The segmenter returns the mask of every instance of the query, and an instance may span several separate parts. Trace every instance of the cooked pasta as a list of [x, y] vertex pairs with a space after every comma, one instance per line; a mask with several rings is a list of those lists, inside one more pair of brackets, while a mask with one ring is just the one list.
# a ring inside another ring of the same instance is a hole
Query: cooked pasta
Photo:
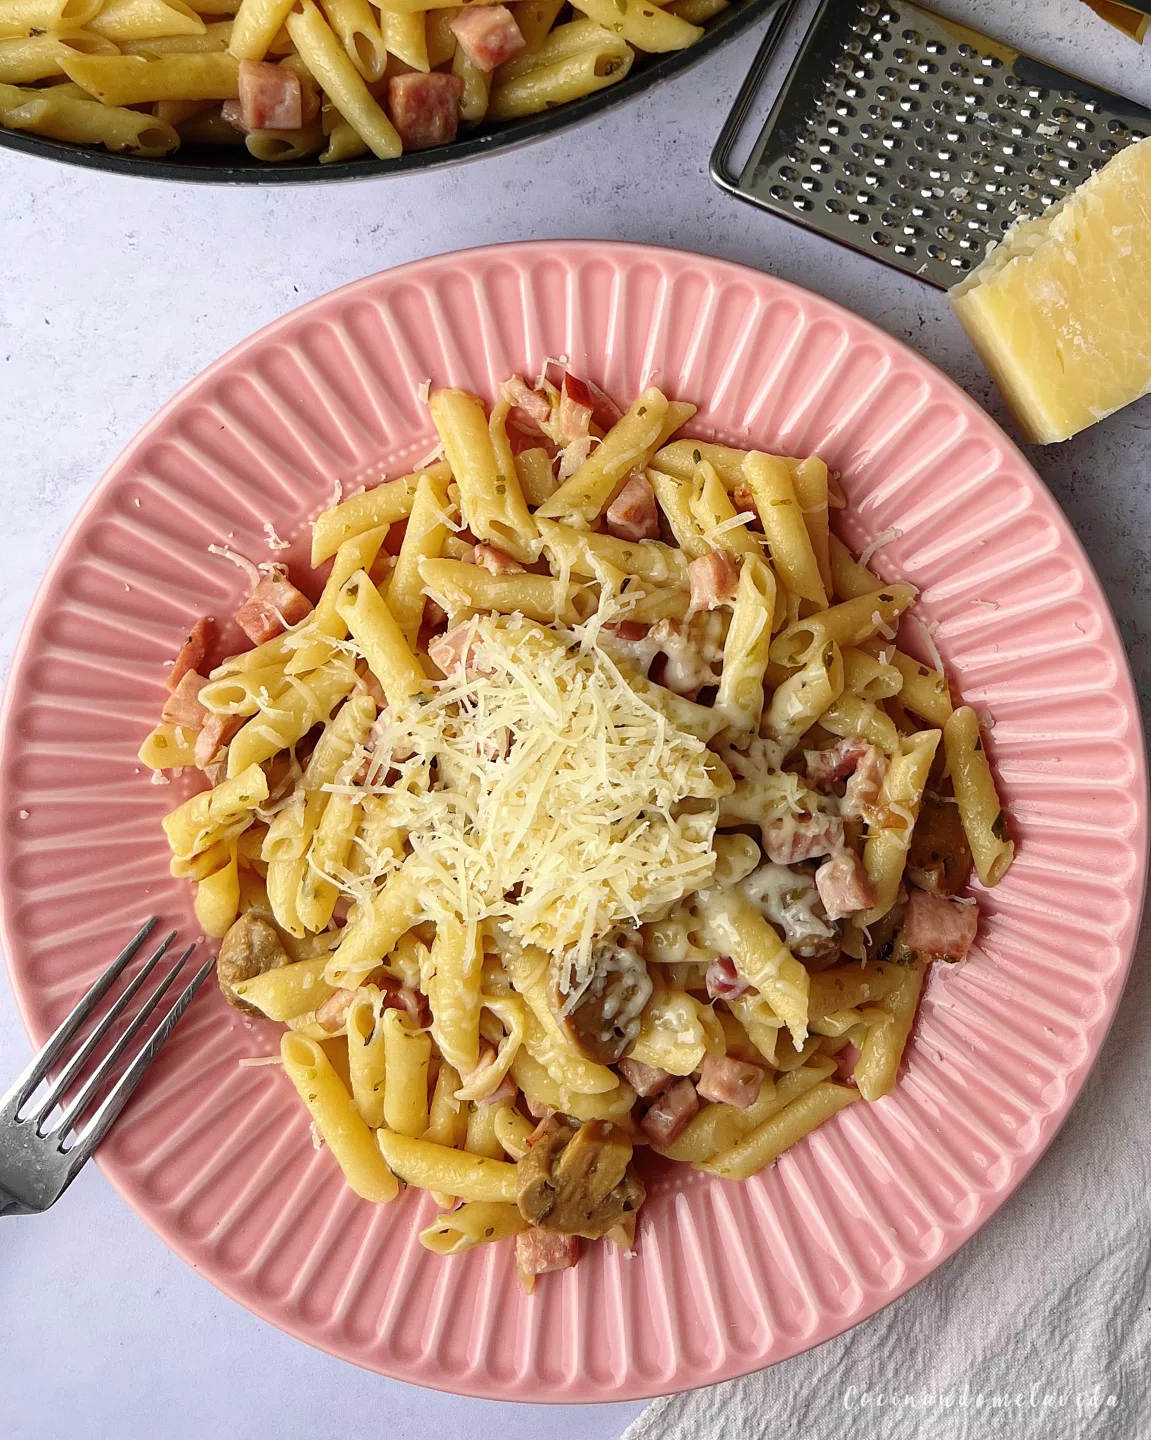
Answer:
[[321, 165], [352, 161], [368, 153], [386, 161], [408, 151], [445, 147], [477, 127], [537, 114], [617, 84], [627, 76], [637, 56], [687, 49], [704, 35], [702, 24], [727, 7], [729, 0], [709, 0], [696, 14], [633, 0], [527, 0], [459, 6], [449, 0], [146, 0], [2, 0], [0, 21], [0, 126], [144, 158], [169, 156], [183, 146], [244, 146], [255, 159], [276, 165], [317, 156]]
[[[139, 755], [150, 769], [200, 768], [211, 785], [165, 818], [174, 872], [192, 881], [204, 930], [222, 938], [219, 982], [228, 1001], [286, 1026], [282, 1062], [348, 1181], [364, 1199], [387, 1202], [399, 1181], [429, 1190], [441, 1212], [419, 1236], [441, 1255], [509, 1239], [523, 1283], [575, 1263], [583, 1239], [631, 1244], [645, 1194], [638, 1146], [732, 1181], [749, 1178], [851, 1102], [878, 1100], [895, 1085], [932, 960], [962, 961], [976, 937], [971, 857], [985, 885], [1000, 880], [1014, 852], [973, 711], [952, 706], [945, 681], [893, 645], [913, 587], [870, 575], [827, 529], [824, 463], [672, 439], [693, 409], [649, 387], [627, 409], [567, 372], [559, 383], [510, 379], [491, 410], [478, 395], [443, 389], [428, 397], [447, 459], [330, 508], [314, 522], [313, 557], [335, 565], [314, 609], [280, 566], [248, 567], [256, 583], [235, 617], [255, 647], [204, 672], [209, 622], [198, 621], [169, 674], [170, 699]], [[405, 536], [378, 571], [388, 525], [404, 522]]]

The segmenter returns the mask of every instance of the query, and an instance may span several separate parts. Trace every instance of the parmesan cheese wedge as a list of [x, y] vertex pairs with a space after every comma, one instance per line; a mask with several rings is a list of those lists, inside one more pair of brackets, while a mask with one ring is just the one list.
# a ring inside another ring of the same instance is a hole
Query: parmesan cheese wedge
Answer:
[[1151, 137], [1129, 146], [1042, 217], [1017, 222], [977, 270], [948, 293], [953, 308], [999, 386], [1029, 440], [1045, 444], [1063, 441], [1151, 390], [1151, 141]]

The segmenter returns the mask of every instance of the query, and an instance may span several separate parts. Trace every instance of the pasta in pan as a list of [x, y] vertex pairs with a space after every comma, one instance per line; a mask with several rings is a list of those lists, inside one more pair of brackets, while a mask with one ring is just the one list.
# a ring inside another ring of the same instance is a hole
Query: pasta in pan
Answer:
[[878, 1101], [894, 1087], [930, 963], [963, 960], [977, 933], [976, 901], [964, 894], [974, 865], [985, 885], [1002, 879], [1014, 850], [974, 711], [953, 707], [945, 677], [895, 648], [896, 628], [916, 593], [863, 567], [826, 528], [831, 479], [823, 463], [673, 439], [694, 411], [649, 387], [623, 412], [599, 389], [566, 372], [558, 384], [510, 379], [493, 408], [457, 389], [429, 396], [445, 459], [335, 505], [314, 521], [313, 562], [332, 564], [315, 607], [279, 565], [245, 566], [253, 588], [235, 616], [255, 646], [205, 672], [211, 622], [198, 621], [169, 674], [169, 701], [139, 755], [153, 769], [198, 766], [211, 784], [164, 819], [175, 872], [193, 881], [201, 925], [220, 940], [219, 983], [230, 1004], [285, 1025], [279, 1057], [324, 1143], [360, 1197], [384, 1204], [402, 1183], [430, 1190], [442, 1212], [419, 1237], [440, 1255], [512, 1239], [522, 1281], [575, 1264], [582, 1242], [606, 1237], [630, 1248], [644, 1197], [642, 1147], [732, 1181], [747, 1179], [848, 1104]]
[[545, 112], [625, 79], [638, 52], [650, 54], [686, 49], [703, 36], [702, 23], [727, 6], [728, 0], [711, 0], [699, 23], [674, 5], [622, 0], [513, 0], [507, 5], [486, 0], [321, 0], [17, 0], [0, 0], [0, 126], [146, 158], [170, 155], [183, 145], [245, 146], [254, 159], [274, 163], [314, 158], [327, 165], [371, 154], [383, 160], [452, 143], [462, 131]]

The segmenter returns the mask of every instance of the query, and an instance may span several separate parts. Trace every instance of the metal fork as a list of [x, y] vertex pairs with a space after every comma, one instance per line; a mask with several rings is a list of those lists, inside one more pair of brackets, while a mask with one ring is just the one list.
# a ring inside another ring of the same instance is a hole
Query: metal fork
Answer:
[[[86, 1063], [177, 939], [175, 930], [169, 933], [66, 1062], [43, 1096], [22, 1114], [72, 1040], [155, 928], [158, 920], [154, 916], [147, 921], [55, 1031], [0, 1102], [0, 1215], [42, 1213], [56, 1202], [94, 1152], [213, 967], [215, 959], [209, 958], [192, 977], [80, 1130], [78, 1124], [105, 1085], [112, 1080], [118, 1062], [177, 979], [196, 947], [194, 941], [162, 978], [91, 1073], [85, 1074]], [[58, 1118], [53, 1115], [64, 1096], [77, 1085]]]

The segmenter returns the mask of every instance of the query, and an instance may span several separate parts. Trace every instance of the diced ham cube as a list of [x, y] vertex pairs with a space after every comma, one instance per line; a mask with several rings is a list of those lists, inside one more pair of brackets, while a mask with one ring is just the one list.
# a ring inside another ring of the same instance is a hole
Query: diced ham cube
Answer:
[[678, 1080], [662, 1094], [648, 1110], [641, 1121], [641, 1128], [655, 1144], [667, 1145], [676, 1140], [699, 1109], [699, 1104], [695, 1087], [689, 1078], [685, 1077]]
[[653, 489], [645, 474], [637, 469], [631, 476], [606, 511], [606, 528], [611, 535], [622, 540], [637, 542], [642, 540], [659, 538], [658, 510]]
[[240, 60], [238, 82], [240, 113], [243, 128], [248, 132], [259, 130], [298, 130], [303, 124], [302, 90], [299, 77], [292, 69], [263, 61]]
[[630, 1058], [625, 1057], [618, 1062], [617, 1068], [625, 1080], [641, 1098], [649, 1098], [659, 1094], [671, 1085], [675, 1078], [672, 1074], [658, 1067], [650, 1066]]
[[315, 1016], [317, 1024], [324, 1030], [333, 1034], [345, 1026], [348, 1011], [354, 997], [354, 991], [344, 988], [337, 988], [316, 1010]]
[[463, 85], [462, 78], [453, 74], [434, 71], [426, 74], [415, 72], [392, 76], [388, 82], [388, 109], [391, 120], [401, 138], [405, 150], [420, 150], [448, 143], [456, 138]]
[[835, 1079], [841, 1083], [848, 1084], [854, 1084], [854, 1070], [860, 1058], [861, 1053], [854, 1043], [848, 1041], [838, 1052], [835, 1058], [836, 1064]]
[[479, 653], [482, 647], [477, 643], [475, 624], [471, 621], [466, 621], [429, 641], [427, 649], [429, 657], [445, 675], [450, 675], [454, 669], [460, 668], [482, 674], [491, 672], [490, 667], [484, 663]]
[[708, 1054], [703, 1061], [701, 1077], [696, 1087], [698, 1095], [715, 1102], [742, 1108], [749, 1108], [758, 1098], [765, 1073], [763, 1067], [731, 1057]]
[[431, 1023], [430, 1007], [426, 996], [420, 991], [408, 986], [403, 986], [388, 994], [383, 1001], [383, 1008], [403, 1009], [412, 1023], [418, 1029], [426, 1029]]
[[511, 1074], [506, 1074], [495, 1088], [488, 1094], [480, 1099], [477, 1103], [482, 1104], [497, 1104], [514, 1100], [518, 1091], [518, 1086]]
[[208, 645], [211, 639], [212, 621], [209, 617], [203, 617], [197, 620], [174, 660], [166, 678], [168, 691], [174, 691], [188, 671], [198, 671], [205, 658]]
[[201, 689], [209, 682], [193, 669], [185, 672], [178, 684], [165, 701], [161, 716], [162, 722], [197, 730], [203, 725], [209, 713], [199, 701], [198, 696]]
[[512, 573], [524, 573], [524, 567], [510, 555], [498, 547], [482, 543], [474, 546], [474, 563], [486, 569], [494, 575], [504, 575]]
[[243, 120], [243, 113], [240, 99], [228, 99], [221, 104], [221, 119], [241, 133], [247, 133], [246, 127]]
[[692, 611], [712, 610], [734, 601], [739, 583], [739, 570], [733, 559], [726, 551], [714, 550], [693, 560], [687, 566], [691, 595], [690, 602]]
[[551, 407], [547, 395], [528, 386], [521, 376], [514, 375], [501, 383], [501, 396], [523, 414], [520, 423], [526, 420], [532, 422], [536, 428], [548, 422], [551, 414]]
[[747, 485], [739, 485], [731, 493], [732, 502], [737, 514], [748, 513], [756, 514], [756, 509], [753, 494]]
[[815, 883], [829, 920], [834, 921], [867, 909], [875, 903], [875, 890], [859, 857], [854, 851], [844, 850], [833, 855], [820, 866], [815, 875]]
[[739, 975], [733, 959], [726, 956], [718, 956], [710, 963], [706, 971], [705, 980], [708, 997], [713, 1000], [719, 999], [728, 1000], [737, 998], [746, 992], [750, 987]]
[[817, 811], [812, 814], [776, 819], [762, 826], [763, 844], [770, 860], [776, 863], [788, 865], [832, 853], [844, 847], [844, 825], [840, 818]]
[[591, 413], [591, 420], [606, 432], [622, 418], [622, 412], [611, 397], [593, 382], [583, 380], [566, 371], [562, 387], [575, 403], [588, 407]]
[[835, 745], [826, 750], [805, 750], [807, 784], [826, 793], [834, 782], [845, 779], [852, 774], [863, 757], [874, 748], [856, 735], [838, 740]]
[[531, 1276], [562, 1271], [573, 1267], [579, 1259], [580, 1248], [578, 1236], [561, 1234], [532, 1227], [516, 1235], [516, 1261], [521, 1273]]
[[840, 813], [849, 818], [868, 818], [876, 810], [888, 765], [887, 757], [875, 747], [868, 746], [866, 752], [859, 760], [847, 783]]
[[903, 939], [908, 947], [926, 957], [958, 961], [964, 959], [977, 936], [978, 912], [975, 903], [940, 897], [918, 889], [911, 889], [903, 930]]
[[630, 642], [644, 641], [651, 629], [650, 625], [639, 622], [627, 620], [621, 620], [605, 626], [605, 628], [615, 634], [621, 641]]
[[239, 608], [234, 617], [237, 624], [256, 645], [274, 638], [303, 620], [313, 609], [311, 602], [284, 575], [263, 575], [246, 601]]
[[222, 746], [228, 742], [244, 722], [242, 717], [216, 714], [206, 712], [203, 724], [196, 738], [194, 749], [194, 762], [197, 768], [204, 770], [214, 761]]
[[585, 437], [589, 434], [594, 408], [590, 390], [582, 380], [565, 373], [562, 386], [557, 418], [560, 435], [565, 443]]
[[510, 9], [501, 4], [476, 4], [457, 13], [449, 23], [449, 27], [467, 58], [480, 70], [489, 74], [524, 48], [526, 42]]

